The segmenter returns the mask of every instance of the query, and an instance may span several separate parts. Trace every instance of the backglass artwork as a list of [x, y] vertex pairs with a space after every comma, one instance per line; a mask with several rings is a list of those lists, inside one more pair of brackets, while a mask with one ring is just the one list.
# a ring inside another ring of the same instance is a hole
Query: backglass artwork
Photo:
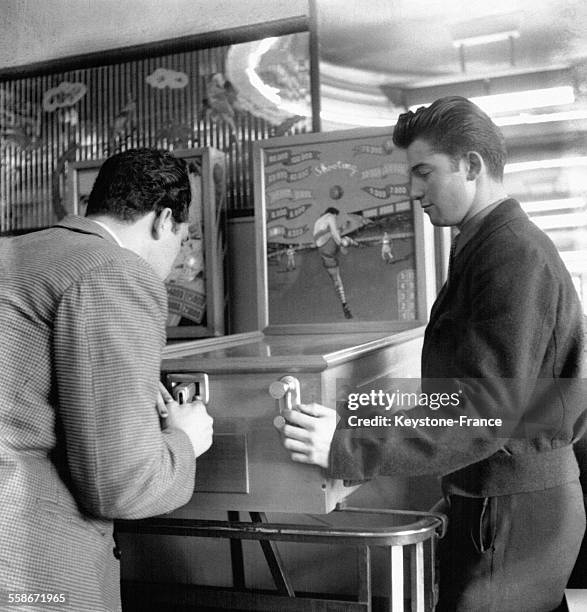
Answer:
[[390, 129], [361, 129], [338, 132], [292, 136], [286, 139], [273, 139], [257, 143], [258, 216], [263, 247], [267, 294], [267, 324], [271, 326], [339, 323], [345, 325], [394, 321], [408, 326], [415, 325], [425, 317], [422, 295], [423, 265], [418, 254], [422, 239], [422, 216], [419, 207], [415, 210], [409, 194], [409, 175], [405, 153], [393, 145]]

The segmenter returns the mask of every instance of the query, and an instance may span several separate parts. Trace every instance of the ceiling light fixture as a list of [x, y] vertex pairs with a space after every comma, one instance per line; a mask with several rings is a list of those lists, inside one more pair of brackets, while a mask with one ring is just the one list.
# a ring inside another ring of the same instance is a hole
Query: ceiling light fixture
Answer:
[[521, 113], [517, 115], [504, 117], [499, 117], [494, 119], [495, 125], [503, 126], [535, 124], [554, 122], [571, 121], [578, 121], [587, 119], [587, 110], [576, 110], [574, 111], [566, 111], [541, 114], [537, 114]]
[[519, 38], [520, 34], [518, 30], [509, 30], [507, 31], [499, 32], [488, 34], [459, 38], [453, 40], [453, 46], [456, 48], [463, 46], [469, 47], [482, 45], [497, 42], [506, 41]]
[[519, 29], [523, 18], [520, 11], [505, 13], [497, 13], [459, 21], [447, 24], [453, 45], [459, 52], [459, 58], [462, 72], [467, 73], [466, 58], [466, 50], [476, 46], [487, 45], [491, 43], [508, 42], [509, 62], [511, 66], [515, 66], [515, 40], [521, 37]]
[[[482, 96], [468, 98], [474, 103], [484, 110], [489, 115], [540, 108], [573, 104], [575, 100], [574, 90], [572, 86], [561, 86], [556, 87]], [[418, 104], [410, 106], [410, 110], [414, 111], [423, 106], [429, 106], [430, 102], [426, 104]]]
[[534, 217], [531, 219], [537, 226], [544, 230], [581, 228], [586, 226], [586, 217], [584, 213], [573, 213], [569, 214], [540, 216]]
[[559, 210], [576, 209], [581, 209], [585, 207], [586, 201], [583, 197], [573, 197], [571, 198], [563, 198], [521, 202], [522, 207], [528, 214], [545, 213]]
[[470, 98], [471, 100], [489, 114], [497, 114], [527, 109], [542, 108], [552, 106], [560, 106], [575, 103], [575, 98], [574, 91], [572, 86], [561, 86], [548, 88], [505, 93]]
[[556, 159], [509, 163], [505, 166], [504, 173], [510, 173], [564, 167], [580, 167], [587, 166], [587, 157], [583, 156], [578, 157], [565, 157]]

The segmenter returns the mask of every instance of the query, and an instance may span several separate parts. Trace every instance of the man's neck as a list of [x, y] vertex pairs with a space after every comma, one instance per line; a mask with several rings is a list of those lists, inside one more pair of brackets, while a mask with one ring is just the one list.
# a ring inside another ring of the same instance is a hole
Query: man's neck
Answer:
[[478, 192], [474, 201], [466, 215], [459, 224], [457, 224], [458, 229], [461, 230], [464, 224], [480, 212], [500, 201], [506, 199], [508, 195], [502, 183], [500, 182], [491, 182], [479, 188]]
[[101, 226], [116, 242], [119, 246], [124, 247], [124, 245], [118, 234], [111, 228], [109, 224], [105, 223], [103, 220], [96, 217], [88, 217], [89, 220]]
[[145, 258], [145, 249], [148, 242], [147, 237], [150, 236], [154, 213], [150, 213], [133, 222], [127, 222], [119, 220], [111, 216], [103, 215], [88, 216], [89, 219], [98, 222], [114, 235], [118, 242], [126, 248]]

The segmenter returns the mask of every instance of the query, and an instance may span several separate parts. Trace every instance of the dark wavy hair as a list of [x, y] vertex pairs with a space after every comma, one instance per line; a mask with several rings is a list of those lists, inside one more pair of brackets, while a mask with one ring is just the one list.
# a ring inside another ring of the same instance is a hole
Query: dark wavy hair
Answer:
[[130, 223], [154, 210], [158, 214], [165, 208], [170, 208], [175, 224], [188, 221], [191, 195], [187, 164], [166, 151], [144, 148], [132, 149], [113, 155], [104, 162], [100, 169], [90, 194], [86, 211], [86, 216], [105, 214]]
[[504, 137], [500, 130], [493, 122], [486, 113], [468, 99], [460, 96], [449, 96], [438, 99], [428, 107], [420, 107], [414, 112], [410, 111], [400, 115], [393, 134], [393, 142], [398, 148], [406, 149], [415, 140], [420, 139], [426, 141], [435, 152], [448, 155], [454, 164], [458, 164], [458, 160], [469, 151], [476, 151], [484, 160], [490, 176], [498, 180], [502, 180], [507, 154]]

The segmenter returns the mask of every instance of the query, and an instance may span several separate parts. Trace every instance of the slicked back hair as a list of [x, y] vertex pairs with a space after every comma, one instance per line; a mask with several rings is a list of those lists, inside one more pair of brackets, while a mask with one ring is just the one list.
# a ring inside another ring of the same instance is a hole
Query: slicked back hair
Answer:
[[158, 214], [165, 208], [171, 208], [174, 223], [188, 222], [191, 194], [187, 167], [184, 161], [165, 151], [145, 148], [143, 149], [132, 149], [113, 155], [104, 162], [100, 169], [89, 197], [86, 216], [99, 215], [108, 215], [122, 221], [132, 222], [154, 211]]
[[428, 143], [434, 152], [448, 155], [456, 166], [460, 158], [470, 151], [476, 151], [483, 159], [492, 178], [501, 181], [507, 155], [504, 137], [500, 130], [493, 122], [486, 113], [468, 99], [460, 96], [448, 96], [437, 100], [428, 107], [421, 107], [414, 112], [410, 111], [400, 115], [393, 134], [393, 142], [398, 148], [406, 149], [413, 141], [420, 139]]

